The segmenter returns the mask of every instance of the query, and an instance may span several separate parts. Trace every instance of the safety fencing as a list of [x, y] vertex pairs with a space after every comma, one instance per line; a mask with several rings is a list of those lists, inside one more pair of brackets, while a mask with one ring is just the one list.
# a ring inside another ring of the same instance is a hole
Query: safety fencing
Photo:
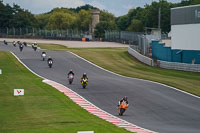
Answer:
[[145, 64], [149, 65], [150, 66], [154, 66], [154, 64], [153, 59], [152, 59], [141, 54], [129, 46], [128, 49], [128, 53], [135, 57], [137, 59]]
[[157, 66], [162, 68], [169, 69], [179, 70], [186, 71], [196, 72], [200, 72], [200, 64], [193, 64], [181, 63], [173, 62], [169, 62], [158, 60], [157, 62]]
[[45, 29], [31, 28], [0, 28], [0, 37], [6, 37], [23, 38], [38, 38], [51, 39], [68, 40], [81, 40], [82, 37], [88, 33], [84, 31], [73, 30], [71, 29], [63, 30], [49, 30]]

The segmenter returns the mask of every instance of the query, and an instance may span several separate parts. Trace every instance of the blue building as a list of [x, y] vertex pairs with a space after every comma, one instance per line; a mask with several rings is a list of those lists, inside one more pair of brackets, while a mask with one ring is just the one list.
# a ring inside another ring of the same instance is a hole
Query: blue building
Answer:
[[165, 46], [165, 44], [158, 41], [152, 41], [152, 57], [157, 59], [160, 60], [172, 62], [191, 63], [189, 64], [193, 63], [198, 64], [200, 64], [200, 50], [185, 50], [175, 49], [171, 49], [171, 47], [169, 46]]

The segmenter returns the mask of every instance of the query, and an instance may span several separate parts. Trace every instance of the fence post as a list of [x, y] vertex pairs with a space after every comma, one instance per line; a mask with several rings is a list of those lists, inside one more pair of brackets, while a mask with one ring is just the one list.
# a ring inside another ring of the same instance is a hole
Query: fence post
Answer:
[[45, 29], [45, 39], [47, 36], [47, 29]]
[[34, 37], [34, 28], [32, 28], [32, 31]]
[[13, 26], [13, 32], [15, 37], [15, 28]]
[[7, 36], [8, 34], [8, 26], [7, 28]]
[[26, 35], [28, 35], [28, 30], [26, 26]]
[[21, 35], [21, 26], [20, 28], [20, 37]]

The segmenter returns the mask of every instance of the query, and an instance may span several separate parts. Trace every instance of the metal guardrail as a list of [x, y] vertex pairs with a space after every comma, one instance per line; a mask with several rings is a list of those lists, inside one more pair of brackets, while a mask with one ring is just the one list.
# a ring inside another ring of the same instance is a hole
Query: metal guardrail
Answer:
[[128, 53], [135, 57], [137, 59], [145, 64], [149, 65], [150, 66], [154, 66], [154, 64], [153, 59], [152, 59], [141, 54], [129, 46], [128, 49]]
[[158, 67], [164, 68], [167, 69], [181, 70], [184, 71], [199, 72], [200, 72], [200, 64], [191, 64], [183, 63], [173, 62], [169, 62], [158, 60], [157, 63]]

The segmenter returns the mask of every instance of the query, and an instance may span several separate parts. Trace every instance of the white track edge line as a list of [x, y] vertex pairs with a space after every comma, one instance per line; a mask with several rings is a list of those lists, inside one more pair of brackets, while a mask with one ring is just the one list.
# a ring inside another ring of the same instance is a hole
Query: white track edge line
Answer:
[[[143, 128], [129, 122], [115, 116], [103, 110], [96, 106], [92, 103], [87, 100], [77, 93], [70, 89], [70, 90], [80, 97], [84, 100], [91, 104], [92, 105], [106, 114], [110, 115], [115, 118], [129, 124], [138, 128], [139, 128], [143, 129], [147, 131], [157, 133], [148, 129]], [[69, 90], [69, 88], [59, 83], [52, 80], [50, 80], [41, 76], [33, 71], [20, 60], [14, 53], [10, 51], [11, 54], [23, 65], [30, 71], [37, 76], [43, 79], [43, 80], [47, 80], [52, 81], [58, 84], [59, 84], [65, 88], [68, 88]], [[113, 124], [115, 125], [114, 122]]]
[[81, 59], [89, 63], [90, 64], [95, 66], [96, 67], [105, 71], [121, 77], [132, 79], [144, 81], [157, 84], [170, 88], [183, 93], [187, 94], [196, 98], [200, 99], [200, 97], [190, 93], [176, 88], [165, 84], [154, 81], [141, 79], [137, 78], [129, 77], [121, 75], [105, 69], [93, 63], [78, 55], [70, 51], [66, 51]]

